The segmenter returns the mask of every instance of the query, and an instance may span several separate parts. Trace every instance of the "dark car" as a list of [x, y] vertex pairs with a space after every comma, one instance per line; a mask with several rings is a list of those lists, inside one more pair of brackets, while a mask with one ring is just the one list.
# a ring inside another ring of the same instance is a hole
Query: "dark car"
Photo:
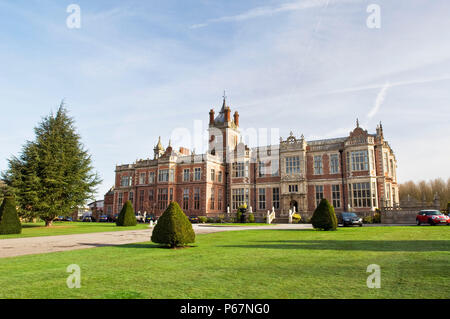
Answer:
[[110, 218], [106, 215], [101, 215], [99, 218], [99, 222], [109, 222], [110, 220]]
[[150, 221], [151, 221], [155, 222], [156, 220], [155, 216], [153, 215], [147, 215], [145, 218], [145, 223], [150, 223]]
[[363, 226], [363, 223], [362, 218], [358, 217], [355, 213], [348, 212], [344, 212], [340, 214], [339, 217], [338, 223], [343, 225], [344, 227], [346, 226], [350, 226], [357, 225], [361, 227]]
[[442, 213], [438, 210], [422, 210], [417, 214], [416, 219], [417, 226], [418, 225], [425, 224], [429, 224], [433, 226], [441, 224], [442, 225], [450, 225], [450, 218]]
[[199, 222], [199, 218], [196, 216], [189, 216], [188, 218], [191, 223], [197, 223]]

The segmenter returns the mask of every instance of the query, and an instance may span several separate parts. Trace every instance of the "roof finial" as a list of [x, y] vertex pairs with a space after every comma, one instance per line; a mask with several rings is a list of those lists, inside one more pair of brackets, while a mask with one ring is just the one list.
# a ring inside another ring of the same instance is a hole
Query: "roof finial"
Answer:
[[359, 120], [357, 117], [356, 122], [356, 124], [359, 129]]
[[222, 110], [221, 108], [221, 113], [224, 112], [224, 111], [226, 107], [226, 98], [227, 98], [225, 90], [224, 89], [223, 101]]

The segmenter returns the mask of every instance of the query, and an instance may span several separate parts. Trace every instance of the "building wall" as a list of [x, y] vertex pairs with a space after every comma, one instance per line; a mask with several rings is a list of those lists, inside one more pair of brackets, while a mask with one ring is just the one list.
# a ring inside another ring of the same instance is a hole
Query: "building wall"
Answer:
[[[122, 198], [122, 204], [132, 196], [132, 203], [136, 211], [151, 213], [157, 216], [161, 215], [171, 200], [177, 201], [184, 210], [187, 215], [200, 215], [215, 216], [226, 213], [228, 206], [233, 213], [233, 189], [244, 189], [248, 191], [248, 204], [254, 212], [262, 214], [273, 208], [273, 188], [279, 188], [279, 208], [275, 208], [277, 215], [286, 214], [294, 205], [300, 213], [311, 214], [317, 206], [318, 190], [323, 189], [323, 197], [333, 204], [333, 188], [340, 191], [335, 193], [336, 212], [350, 210], [357, 212], [369, 212], [386, 205], [395, 205], [398, 201], [398, 187], [396, 177], [397, 166], [395, 156], [390, 146], [384, 139], [381, 124], [377, 129], [376, 134], [370, 134], [358, 126], [346, 137], [315, 141], [306, 141], [303, 136], [297, 138], [292, 134], [278, 145], [249, 149], [243, 142], [238, 143], [239, 130], [235, 122], [217, 123], [210, 121], [210, 134], [222, 132], [223, 154], [219, 154], [214, 138], [210, 138], [209, 151], [215, 150], [217, 154], [191, 154], [185, 149], [175, 153], [170, 146], [165, 151], [158, 149], [153, 160], [142, 160], [130, 165], [116, 166], [116, 182], [113, 195], [105, 196], [105, 207], [111, 204], [116, 215], [120, 210], [119, 193]], [[289, 174], [286, 169], [286, 158], [298, 155], [301, 171]], [[232, 164], [225, 161], [230, 159], [235, 162], [244, 162], [247, 167], [243, 177], [234, 177]], [[359, 157], [353, 158], [354, 152], [363, 152], [367, 167], [362, 164], [363, 169], [353, 170], [352, 161], [357, 161]], [[265, 173], [260, 176], [260, 163], [269, 163], [278, 166], [278, 174]], [[164, 182], [158, 180], [158, 173], [164, 169], [174, 169], [173, 180]], [[168, 189], [168, 197], [162, 208], [158, 199], [158, 192], [162, 189]], [[357, 188], [368, 185], [371, 194], [361, 199], [361, 193]], [[331, 156], [337, 156], [338, 162], [337, 172], [331, 172]], [[200, 192], [200, 206], [195, 208], [194, 193], [197, 188]], [[194, 168], [201, 168], [201, 180], [194, 180]], [[321, 159], [321, 172], [315, 172], [315, 158]], [[132, 178], [129, 184], [123, 185], [120, 180], [125, 177]], [[259, 203], [261, 194], [265, 194], [265, 205]], [[184, 180], [184, 170], [189, 170], [189, 180]], [[185, 191], [189, 194], [187, 204], [183, 205]], [[150, 182], [149, 175], [152, 171], [155, 180]], [[222, 180], [218, 180], [219, 171], [222, 175]], [[144, 181], [139, 177], [145, 173]], [[214, 169], [214, 179], [210, 174]], [[170, 189], [174, 195], [170, 199]], [[222, 203], [219, 207], [219, 197]], [[362, 202], [364, 207], [358, 207]]]

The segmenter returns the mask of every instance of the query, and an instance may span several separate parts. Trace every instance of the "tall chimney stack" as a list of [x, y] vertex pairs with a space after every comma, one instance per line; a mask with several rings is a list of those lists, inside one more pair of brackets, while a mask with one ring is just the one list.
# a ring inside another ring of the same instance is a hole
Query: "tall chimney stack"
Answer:
[[210, 116], [209, 125], [214, 125], [214, 117], [215, 113], [213, 109], [211, 109], [209, 113]]
[[236, 111], [235, 110], [234, 117], [234, 122], [237, 127], [239, 127], [239, 113]]
[[231, 111], [229, 107], [227, 106], [225, 109], [225, 122], [230, 122], [231, 118]]

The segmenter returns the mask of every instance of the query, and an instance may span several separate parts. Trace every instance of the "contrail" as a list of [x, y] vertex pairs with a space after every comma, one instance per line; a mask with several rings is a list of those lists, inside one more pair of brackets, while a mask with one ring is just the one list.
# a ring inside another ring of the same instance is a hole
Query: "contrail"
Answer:
[[277, 7], [273, 7], [267, 6], [254, 8], [243, 13], [231, 16], [225, 16], [217, 18], [212, 19], [208, 19], [206, 22], [192, 25], [189, 27], [192, 29], [200, 28], [208, 26], [210, 24], [215, 23], [237, 21], [242, 21], [259, 17], [268, 16], [284, 12], [296, 11], [318, 7], [327, 6], [329, 2], [336, 3], [359, 2], [363, 0], [304, 0], [294, 2], [281, 4]]
[[390, 86], [390, 82], [386, 82], [379, 92], [376, 98], [374, 106], [370, 111], [368, 115], [368, 117], [369, 119], [373, 117], [379, 110], [385, 99], [387, 91]]

